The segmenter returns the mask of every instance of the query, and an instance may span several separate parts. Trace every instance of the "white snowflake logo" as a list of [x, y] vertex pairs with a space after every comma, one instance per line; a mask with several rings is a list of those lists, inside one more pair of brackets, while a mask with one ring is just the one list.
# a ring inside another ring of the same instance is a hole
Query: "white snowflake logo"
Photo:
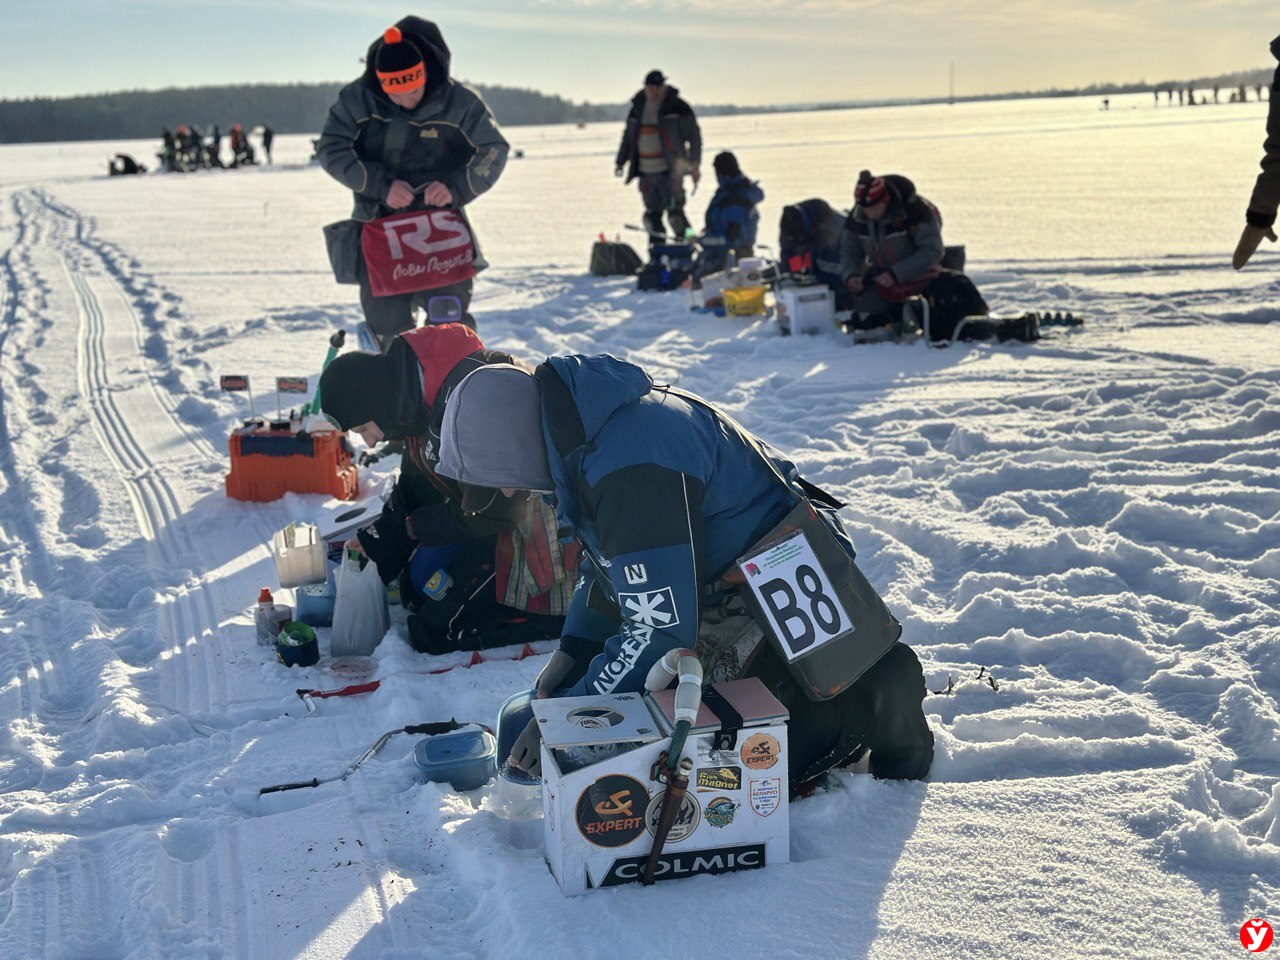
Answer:
[[619, 593], [618, 597], [620, 606], [627, 618], [636, 624], [652, 628], [666, 628], [680, 624], [673, 595], [671, 588], [664, 588], [659, 590], [635, 593]]

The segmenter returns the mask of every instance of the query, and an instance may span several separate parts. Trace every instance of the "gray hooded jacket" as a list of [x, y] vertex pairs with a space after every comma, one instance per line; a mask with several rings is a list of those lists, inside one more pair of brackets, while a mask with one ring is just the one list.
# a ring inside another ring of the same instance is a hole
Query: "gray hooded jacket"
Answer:
[[890, 202], [881, 220], [873, 221], [865, 216], [860, 205], [855, 206], [846, 220], [840, 243], [841, 279], [845, 282], [871, 268], [888, 268], [897, 283], [909, 282], [941, 264], [945, 251], [941, 231], [941, 219], [936, 207], [917, 193], [913, 183], [906, 177], [891, 174], [884, 176], [890, 191]]

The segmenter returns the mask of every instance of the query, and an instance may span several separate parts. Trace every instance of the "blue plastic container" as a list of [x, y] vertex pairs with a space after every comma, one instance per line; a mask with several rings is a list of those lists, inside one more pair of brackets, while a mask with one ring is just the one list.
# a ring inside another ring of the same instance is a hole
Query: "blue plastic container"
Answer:
[[298, 587], [295, 593], [295, 619], [314, 627], [327, 627], [332, 625], [335, 598], [333, 586], [327, 582], [315, 584], [310, 584]]
[[691, 269], [696, 252], [695, 246], [690, 243], [668, 243], [651, 245], [649, 249], [650, 263], [661, 263], [663, 256], [667, 257], [669, 266], [674, 269], [686, 270]]
[[464, 791], [476, 789], [492, 779], [496, 772], [496, 744], [494, 736], [488, 730], [463, 730], [421, 739], [414, 748], [414, 760], [422, 772], [424, 782], [448, 782], [455, 790]]
[[511, 765], [507, 761], [515, 742], [533, 717], [532, 702], [534, 692], [532, 689], [517, 693], [506, 700], [501, 708], [496, 726], [497, 734], [497, 751], [500, 775], [505, 779], [521, 785], [536, 785], [540, 780]]

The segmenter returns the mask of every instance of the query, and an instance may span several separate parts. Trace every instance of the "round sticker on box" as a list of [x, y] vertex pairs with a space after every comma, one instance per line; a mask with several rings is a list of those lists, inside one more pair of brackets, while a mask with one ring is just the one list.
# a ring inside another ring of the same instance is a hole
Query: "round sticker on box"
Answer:
[[[696, 830], [701, 814], [700, 804], [692, 793], [685, 793], [667, 838], [667, 843], [675, 843], [687, 838]], [[646, 812], [645, 818], [649, 832], [656, 836], [661, 816], [661, 811], [665, 790], [655, 795], [651, 801]]]
[[740, 804], [723, 795], [713, 799], [707, 804], [704, 815], [709, 826], [718, 828], [727, 826], [733, 821]]
[[778, 739], [770, 734], [760, 733], [748, 737], [741, 748], [740, 755], [742, 762], [752, 770], [762, 770], [770, 768], [777, 763], [780, 753], [780, 747]]
[[576, 806], [576, 821], [580, 832], [585, 839], [594, 845], [611, 848], [623, 846], [640, 836], [645, 830], [644, 810], [649, 800], [649, 793], [639, 781], [624, 775], [607, 775], [597, 780], [579, 796]]

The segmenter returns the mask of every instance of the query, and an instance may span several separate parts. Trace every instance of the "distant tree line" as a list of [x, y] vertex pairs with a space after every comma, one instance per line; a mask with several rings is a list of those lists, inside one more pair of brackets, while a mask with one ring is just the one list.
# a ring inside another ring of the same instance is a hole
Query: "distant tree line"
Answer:
[[[277, 133], [318, 133], [342, 83], [278, 85], [250, 84], [119, 92], [88, 96], [0, 100], [0, 143], [159, 138], [161, 129], [185, 123], [206, 128], [218, 123], [225, 130], [238, 121], [247, 129], [266, 122]], [[1268, 68], [1181, 81], [1094, 84], [1087, 87], [965, 96], [828, 102], [761, 107], [726, 104], [693, 104], [700, 115], [707, 116], [942, 102], [1103, 95], [1193, 87], [1200, 90], [1218, 85], [1225, 89], [1271, 83], [1272, 69]], [[629, 105], [580, 103], [528, 89], [476, 84], [501, 125], [516, 125], [614, 121], [624, 119]]]
[[[225, 130], [238, 121], [247, 129], [265, 122], [277, 133], [319, 133], [342, 83], [278, 85], [251, 84], [120, 92], [89, 96], [0, 100], [0, 143], [159, 138], [162, 128], [174, 129], [178, 124], [194, 124], [204, 129], [218, 123]], [[621, 107], [605, 108], [519, 88], [477, 85], [501, 125], [544, 124], [612, 119], [621, 115]]]

